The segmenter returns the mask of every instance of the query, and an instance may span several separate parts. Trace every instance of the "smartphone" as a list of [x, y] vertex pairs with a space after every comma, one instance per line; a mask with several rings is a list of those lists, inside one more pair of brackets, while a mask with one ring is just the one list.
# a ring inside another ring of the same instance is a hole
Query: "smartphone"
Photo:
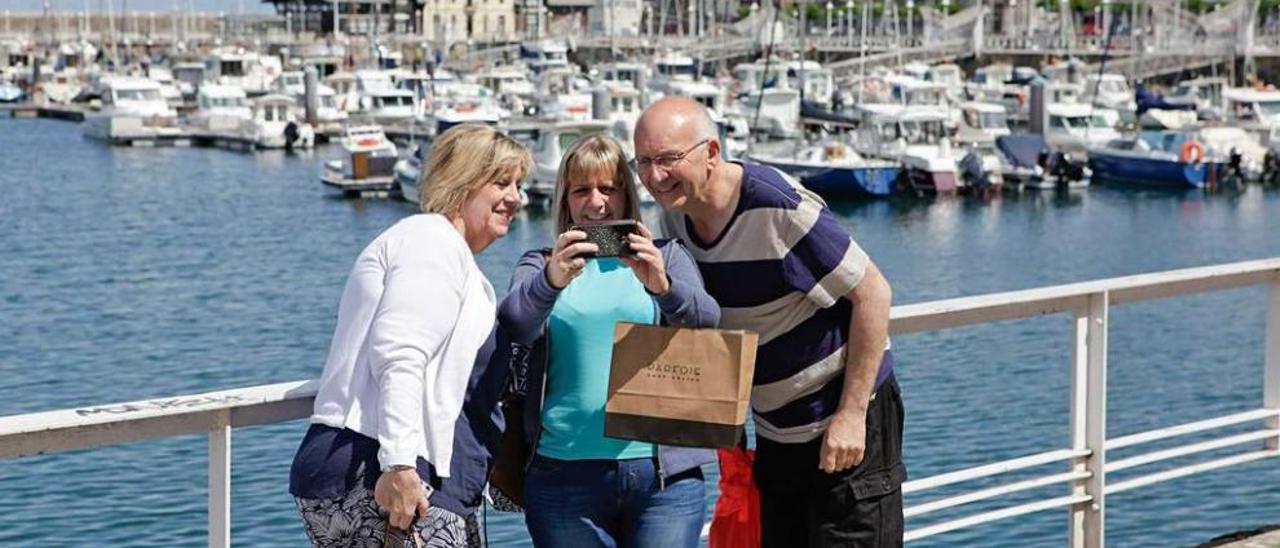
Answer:
[[619, 220], [591, 224], [573, 225], [570, 229], [583, 231], [587, 236], [586, 241], [596, 244], [599, 252], [589, 256], [598, 257], [629, 257], [635, 254], [627, 237], [629, 234], [638, 233], [637, 224], [635, 220]]

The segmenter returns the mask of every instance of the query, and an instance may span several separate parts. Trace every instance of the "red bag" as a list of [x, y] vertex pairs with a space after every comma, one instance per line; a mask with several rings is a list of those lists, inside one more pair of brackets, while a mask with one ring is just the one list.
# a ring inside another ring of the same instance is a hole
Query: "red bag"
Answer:
[[729, 449], [717, 449], [720, 468], [719, 497], [716, 503], [709, 534], [709, 548], [759, 548], [761, 544], [760, 502], [759, 493], [753, 481], [752, 466], [754, 451], [739, 447]]

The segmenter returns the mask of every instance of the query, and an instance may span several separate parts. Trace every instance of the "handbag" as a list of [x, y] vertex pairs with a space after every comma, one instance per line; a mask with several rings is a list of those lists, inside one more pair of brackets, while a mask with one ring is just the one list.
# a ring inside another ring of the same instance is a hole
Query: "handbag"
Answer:
[[501, 404], [505, 425], [500, 446], [489, 477], [489, 493], [491, 503], [497, 511], [522, 512], [525, 505], [523, 487], [524, 473], [531, 451], [525, 435], [524, 420], [524, 399], [518, 396], [525, 394], [525, 379], [529, 348], [512, 343], [509, 365], [510, 370], [508, 388]]

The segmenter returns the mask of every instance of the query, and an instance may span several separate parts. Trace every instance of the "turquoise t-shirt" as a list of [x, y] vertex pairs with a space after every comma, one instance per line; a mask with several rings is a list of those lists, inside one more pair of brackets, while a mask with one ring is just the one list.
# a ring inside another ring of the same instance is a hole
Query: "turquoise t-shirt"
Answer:
[[652, 300], [631, 269], [616, 258], [587, 259], [582, 273], [559, 294], [549, 318], [550, 360], [542, 418], [543, 431], [537, 449], [538, 454], [561, 460], [613, 459], [646, 458], [654, 455], [654, 444], [604, 437], [604, 418], [615, 323], [621, 321], [650, 324], [656, 323], [656, 309]]

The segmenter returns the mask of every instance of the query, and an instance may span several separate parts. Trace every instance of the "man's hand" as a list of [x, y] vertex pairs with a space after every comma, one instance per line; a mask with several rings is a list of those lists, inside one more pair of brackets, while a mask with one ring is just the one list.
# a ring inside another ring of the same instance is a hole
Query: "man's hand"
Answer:
[[389, 470], [381, 474], [375, 486], [374, 498], [378, 507], [388, 512], [390, 525], [398, 529], [407, 530], [412, 524], [416, 516], [426, 515], [429, 505], [426, 494], [416, 470], [412, 469]]
[[837, 411], [829, 424], [824, 436], [819, 458], [819, 468], [825, 472], [832, 473], [849, 469], [861, 463], [864, 457], [866, 440], [866, 414], [846, 411], [842, 409]]

